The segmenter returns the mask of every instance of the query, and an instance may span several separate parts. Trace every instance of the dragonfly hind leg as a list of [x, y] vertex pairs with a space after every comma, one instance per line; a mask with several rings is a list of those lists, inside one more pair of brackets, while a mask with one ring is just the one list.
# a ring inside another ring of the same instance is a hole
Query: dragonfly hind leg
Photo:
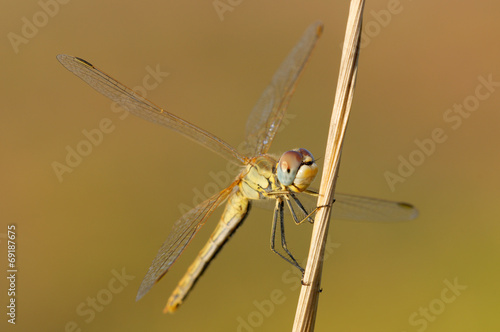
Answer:
[[[271, 250], [285, 260], [297, 268], [301, 271], [302, 275], [304, 274], [304, 269], [300, 266], [287, 247], [285, 236], [284, 223], [284, 211], [283, 213], [284, 204], [283, 200], [279, 197], [276, 201], [276, 205], [273, 218], [271, 235], [270, 244]], [[276, 250], [275, 248], [276, 230], [278, 222], [278, 218], [279, 220], [280, 228], [281, 246], [288, 256], [288, 258]]]

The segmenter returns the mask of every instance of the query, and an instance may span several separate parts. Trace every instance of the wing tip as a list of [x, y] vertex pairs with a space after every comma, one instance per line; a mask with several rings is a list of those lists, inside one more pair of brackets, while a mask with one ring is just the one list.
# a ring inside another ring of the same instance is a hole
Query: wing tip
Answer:
[[412, 220], [417, 218], [419, 214], [419, 211], [412, 204], [404, 202], [398, 202], [398, 205], [409, 212], [408, 219], [406, 220]]
[[66, 60], [69, 59], [73, 58], [75, 57], [65, 54], [58, 54], [56, 57], [57, 60], [62, 64], [63, 64], [68, 61]]
[[136, 302], [140, 300], [147, 292], [148, 291], [144, 291], [142, 288], [143, 287], [141, 287], [138, 292], [135, 299]]
[[154, 284], [154, 283], [152, 284], [148, 282], [147, 283], [145, 278], [140, 286], [135, 300], [138, 301], [147, 294]]
[[84, 65], [88, 67], [95, 68], [91, 63], [81, 58], [65, 54], [58, 54], [56, 57], [59, 62], [65, 66], [66, 66], [72, 62], [79, 62]]
[[316, 36], [319, 38], [322, 34], [324, 29], [324, 25], [322, 21], [317, 21], [313, 23], [313, 25], [316, 31]]

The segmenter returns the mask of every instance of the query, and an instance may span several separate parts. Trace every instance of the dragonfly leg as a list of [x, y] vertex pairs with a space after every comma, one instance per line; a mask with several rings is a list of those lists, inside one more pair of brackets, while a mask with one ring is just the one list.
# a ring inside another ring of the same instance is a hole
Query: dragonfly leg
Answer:
[[[294, 221], [297, 225], [301, 224], [306, 219], [301, 220], [298, 218], [292, 205], [290, 200], [288, 196], [284, 196], [288, 207], [290, 211]], [[307, 215], [307, 213], [304, 209], [302, 212]]]
[[[318, 208], [315, 208], [313, 211], [309, 213], [305, 208], [300, 201], [294, 194], [290, 193], [290, 194], [284, 196], [286, 200], [287, 204], [288, 207], [296, 224], [299, 225], [301, 224], [307, 220], [308, 222], [313, 223], [314, 221], [312, 217], [312, 215], [316, 212]], [[304, 217], [301, 219], [298, 218], [296, 214], [290, 199], [290, 197], [292, 197], [296, 205], [298, 206]]]
[[[313, 214], [317, 212], [320, 208], [328, 207], [331, 205], [323, 205], [317, 206], [314, 210], [309, 213], [307, 211], [304, 207], [300, 201], [294, 194], [290, 194], [290, 195], [294, 200], [297, 205], [303, 213], [305, 216], [302, 220], [298, 220], [296, 217], [291, 205], [287, 199], [287, 202], [289, 207], [292, 212], [293, 217], [296, 224], [300, 224], [307, 220], [311, 223], [315, 223], [312, 217]], [[333, 203], [336, 202], [334, 198]]]
[[[300, 266], [287, 247], [285, 236], [284, 225], [284, 219], [283, 212], [284, 204], [282, 198], [277, 198], [276, 203], [273, 219], [270, 243], [271, 250], [285, 260], [300, 270], [303, 275], [304, 269]], [[275, 249], [276, 230], [278, 222], [279, 218], [280, 230], [281, 242], [281, 246], [288, 256], [289, 258], [286, 257]]]

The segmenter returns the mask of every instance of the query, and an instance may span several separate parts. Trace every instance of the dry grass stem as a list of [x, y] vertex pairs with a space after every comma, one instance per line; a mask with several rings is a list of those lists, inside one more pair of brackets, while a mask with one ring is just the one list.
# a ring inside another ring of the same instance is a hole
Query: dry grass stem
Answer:
[[320, 286], [322, 267], [322, 262], [328, 230], [330, 213], [333, 200], [343, 140], [348, 120], [356, 78], [360, 36], [364, 0], [352, 0], [349, 14], [335, 99], [331, 120], [320, 189], [320, 195], [318, 201], [318, 206], [327, 206], [318, 210], [315, 220], [310, 248], [294, 323], [293, 331], [310, 331], [314, 330]]

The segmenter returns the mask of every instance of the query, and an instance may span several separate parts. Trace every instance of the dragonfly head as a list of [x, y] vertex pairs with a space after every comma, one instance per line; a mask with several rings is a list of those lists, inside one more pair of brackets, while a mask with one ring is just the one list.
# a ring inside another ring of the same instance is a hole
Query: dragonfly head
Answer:
[[303, 148], [299, 148], [285, 152], [278, 161], [277, 168], [277, 176], [280, 183], [285, 186], [289, 187], [290, 190], [297, 192], [301, 192], [308, 188], [310, 184], [314, 179], [318, 171], [318, 168], [311, 153], [307, 150]]

